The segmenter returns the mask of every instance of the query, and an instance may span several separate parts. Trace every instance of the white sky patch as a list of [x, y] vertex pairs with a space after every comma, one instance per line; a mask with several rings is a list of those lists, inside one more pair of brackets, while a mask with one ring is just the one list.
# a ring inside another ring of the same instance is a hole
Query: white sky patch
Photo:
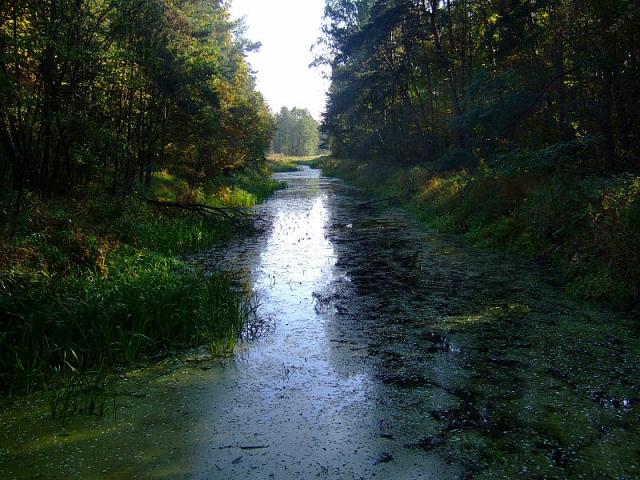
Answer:
[[248, 59], [252, 67], [256, 72], [258, 90], [262, 93], [273, 111], [278, 112], [282, 106], [307, 108], [318, 121], [325, 106], [325, 95], [328, 88], [328, 81], [323, 79], [319, 69], [308, 66], [314, 60], [310, 49], [321, 34], [321, 27], [325, 0], [232, 0], [230, 11], [234, 18], [244, 17], [248, 29], [245, 35], [249, 40], [261, 42], [262, 46], [258, 52], [249, 53]]

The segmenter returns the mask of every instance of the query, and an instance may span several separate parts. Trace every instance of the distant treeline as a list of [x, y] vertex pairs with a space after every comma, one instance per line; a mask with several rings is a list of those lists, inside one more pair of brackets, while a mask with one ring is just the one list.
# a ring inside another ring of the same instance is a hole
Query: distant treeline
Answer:
[[226, 3], [220, 0], [20, 0], [0, 3], [0, 171], [19, 201], [22, 192], [29, 190], [45, 197], [91, 183], [101, 185], [113, 191], [128, 192], [136, 182], [148, 182], [153, 171], [168, 168], [188, 180], [192, 187], [223, 171], [239, 168], [264, 156], [273, 132], [273, 120], [263, 99], [256, 91], [244, 53], [256, 46], [243, 39], [238, 23], [231, 20]]
[[637, 127], [640, 120], [640, 3], [626, 0], [538, 0], [534, 1], [468, 0], [326, 0], [323, 54], [316, 62], [330, 65], [332, 81], [324, 127], [330, 136], [332, 151], [339, 156], [353, 158], [381, 157], [402, 164], [438, 162], [438, 166], [477, 164], [478, 160], [498, 163], [502, 155], [520, 147], [545, 148], [558, 143], [564, 150], [581, 151], [583, 167], [598, 171], [638, 170], [640, 139]]
[[294, 156], [308, 156], [317, 154], [319, 149], [319, 124], [306, 109], [300, 109], [295, 107], [290, 110], [286, 107], [282, 107], [279, 113], [275, 115], [276, 132], [272, 141], [271, 149], [273, 153]]

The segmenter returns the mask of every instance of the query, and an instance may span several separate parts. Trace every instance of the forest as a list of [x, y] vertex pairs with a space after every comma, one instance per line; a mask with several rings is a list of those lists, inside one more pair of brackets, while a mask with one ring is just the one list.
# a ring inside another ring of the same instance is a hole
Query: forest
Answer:
[[[343, 173], [387, 196], [397, 194], [421, 216], [445, 231], [465, 233], [476, 241], [548, 261], [570, 280], [569, 289], [579, 296], [631, 308], [640, 300], [640, 137], [636, 128], [640, 113], [640, 41], [636, 26], [640, 18], [639, 3], [625, 0], [608, 1], [536, 0], [531, 2], [480, 0], [329, 0], [326, 5], [321, 49], [315, 64], [329, 66], [332, 80], [323, 125], [335, 157], [343, 160]], [[334, 160], [333, 170], [341, 170]]]
[[30, 0], [0, 2], [0, 171], [1, 175], [0, 332], [0, 392], [23, 392], [68, 381], [67, 376], [78, 372], [98, 384], [114, 365], [129, 364], [154, 351], [202, 342], [224, 351], [248, 312], [244, 294], [230, 292], [229, 282], [219, 275], [208, 279], [175, 257], [228, 237], [244, 221], [238, 208], [251, 206], [282, 185], [270, 179], [263, 161], [276, 124], [256, 85], [245, 55], [260, 46], [243, 38], [243, 24], [232, 19], [224, 2], [201, 0]]
[[275, 114], [276, 131], [273, 138], [271, 148], [271, 152], [275, 154], [281, 154], [289, 156], [300, 157], [316, 155], [318, 153], [320, 140], [319, 124], [306, 109], [300, 109], [295, 107], [290, 110], [286, 107], [282, 107], [279, 113]]
[[257, 46], [234, 37], [239, 25], [232, 22], [222, 3], [201, 0], [166, 2], [158, 0], [132, 1], [33, 0], [1, 3], [0, 47], [2, 54], [1, 87], [3, 179], [9, 179], [18, 207], [26, 190], [45, 198], [91, 184], [116, 192], [129, 193], [136, 182], [148, 185], [154, 172], [170, 167], [187, 180], [191, 188], [201, 187], [206, 180], [226, 170], [237, 169], [260, 158], [271, 137], [272, 119], [260, 94], [256, 92], [243, 53]]
[[0, 478], [210, 479], [319, 478], [549, 479], [640, 478], [640, 43], [640, 1], [629, 0], [0, 0]]

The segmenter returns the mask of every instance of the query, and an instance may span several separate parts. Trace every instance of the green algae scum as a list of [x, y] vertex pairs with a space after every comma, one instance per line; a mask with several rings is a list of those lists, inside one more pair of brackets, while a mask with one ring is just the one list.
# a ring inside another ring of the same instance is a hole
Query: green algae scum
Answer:
[[371, 202], [355, 189], [306, 168], [275, 175], [290, 186], [258, 208], [270, 226], [228, 248], [211, 250], [190, 259], [212, 274], [224, 265], [251, 284], [259, 300], [258, 317], [272, 324], [266, 335], [242, 343], [232, 358], [203, 360], [186, 357], [124, 374], [108, 383], [104, 416], [75, 416], [51, 420], [46, 394], [5, 401], [0, 418], [0, 479], [133, 478], [345, 478], [435, 479], [460, 478], [640, 478], [640, 346], [637, 323], [611, 312], [577, 304], [568, 299], [536, 268], [503, 255], [473, 248], [461, 237], [438, 234], [419, 225], [407, 213]]

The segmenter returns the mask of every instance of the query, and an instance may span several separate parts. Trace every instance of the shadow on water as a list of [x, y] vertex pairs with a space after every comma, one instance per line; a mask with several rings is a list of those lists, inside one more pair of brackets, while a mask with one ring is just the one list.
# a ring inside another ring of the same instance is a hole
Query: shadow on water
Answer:
[[551, 287], [534, 267], [497, 254], [476, 250], [458, 237], [438, 234], [419, 226], [404, 212], [368, 202], [355, 189], [308, 169], [277, 175], [290, 186], [260, 207], [270, 226], [266, 230], [235, 245], [193, 258], [209, 270], [232, 269], [259, 293], [261, 317], [275, 322], [275, 330], [269, 335], [243, 345], [236, 357], [201, 368], [181, 366], [144, 373], [115, 387], [122, 394], [119, 419], [74, 420], [64, 429], [42, 420], [42, 407], [30, 406], [2, 414], [0, 473], [6, 478], [64, 478], [70, 475], [88, 478], [422, 478], [639, 478], [639, 346], [637, 326], [609, 313], [577, 306]]
[[333, 317], [334, 334], [349, 348], [367, 347], [367, 358], [383, 388], [381, 397], [402, 398], [410, 422], [427, 413], [436, 425], [425, 422], [423, 438], [405, 446], [439, 454], [448, 461], [461, 463], [469, 476], [512, 478], [524, 476], [555, 478], [636, 478], [640, 475], [639, 376], [640, 345], [637, 326], [608, 312], [577, 306], [551, 287], [533, 267], [498, 254], [476, 250], [458, 237], [442, 235], [420, 228], [401, 211], [376, 206], [358, 207], [357, 198], [348, 202], [342, 199], [334, 205], [330, 237], [336, 246], [338, 280], [318, 296], [323, 310]]

